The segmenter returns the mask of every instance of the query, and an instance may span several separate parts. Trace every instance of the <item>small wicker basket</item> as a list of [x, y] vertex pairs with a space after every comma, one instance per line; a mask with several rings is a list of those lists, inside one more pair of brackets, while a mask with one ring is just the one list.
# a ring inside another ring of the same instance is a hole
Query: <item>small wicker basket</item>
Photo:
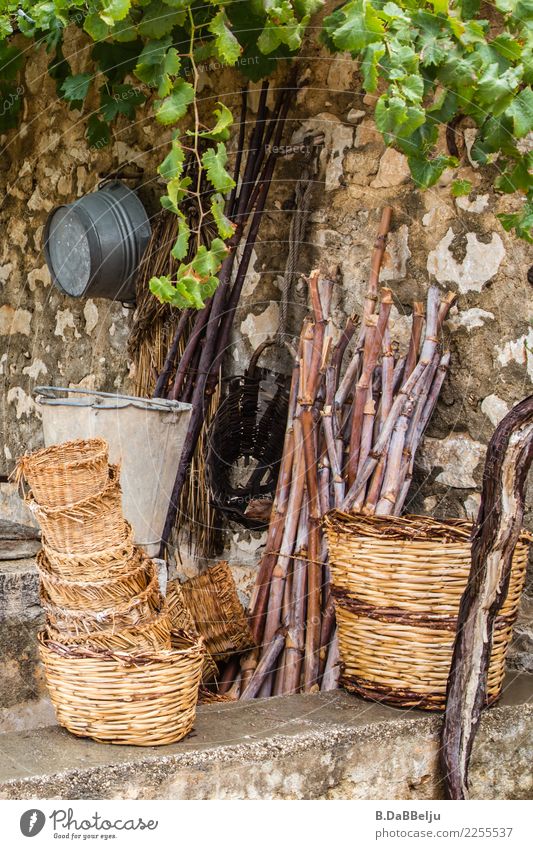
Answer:
[[221, 660], [233, 652], [244, 651], [255, 646], [253, 638], [244, 609], [239, 599], [230, 567], [226, 561], [220, 561], [201, 574], [181, 584], [181, 588], [185, 605], [191, 614], [197, 629], [205, 641], [207, 651], [216, 659]]
[[[181, 586], [178, 580], [168, 582], [166, 599], [168, 606], [172, 630], [174, 632], [186, 632], [198, 638], [199, 634], [191, 614], [185, 603]], [[218, 671], [217, 665], [207, 649], [205, 651], [205, 659], [202, 671], [202, 682], [207, 683], [215, 677]]]
[[[335, 601], [341, 663], [341, 683], [345, 688], [362, 696], [398, 706], [436, 710], [444, 708], [446, 691], [461, 596], [466, 586], [471, 564], [471, 523], [465, 520], [438, 521], [427, 517], [406, 516], [401, 518], [354, 515], [333, 511], [325, 519], [329, 547], [333, 597]], [[508, 593], [496, 620], [487, 686], [487, 702], [492, 703], [500, 697], [505, 669], [505, 660], [526, 576], [529, 535], [524, 533], [515, 549]]]
[[71, 609], [53, 604], [45, 588], [41, 586], [41, 604], [47, 616], [49, 625], [66, 638], [88, 635], [93, 635], [97, 631], [104, 631], [129, 629], [150, 620], [161, 607], [162, 603], [157, 576], [153, 564], [146, 568], [148, 579], [148, 583], [144, 590], [137, 595], [128, 597], [120, 602], [103, 609], [95, 609], [81, 608]]
[[182, 634], [173, 634], [173, 649], [155, 652], [129, 653], [114, 651], [96, 651], [83, 647], [69, 647], [50, 641], [45, 634], [40, 634], [40, 653], [45, 669], [48, 688], [59, 724], [76, 736], [89, 737], [97, 741], [121, 745], [152, 746], [165, 745], [179, 741], [192, 730], [195, 718], [200, 678], [204, 657], [201, 639]]
[[23, 477], [27, 482], [37, 503], [44, 507], [64, 507], [94, 497], [104, 489], [108, 476], [108, 446], [106, 440], [99, 438], [85, 440], [79, 439], [66, 442], [46, 448], [22, 457], [18, 463], [15, 476], [20, 483]]
[[37, 555], [37, 566], [43, 588], [50, 603], [56, 607], [64, 607], [71, 610], [86, 611], [101, 611], [122, 604], [127, 600], [142, 594], [153, 580], [155, 572], [153, 564], [140, 549], [136, 549], [129, 562], [129, 570], [111, 578], [69, 581], [53, 569], [44, 550]]
[[47, 626], [47, 634], [51, 640], [69, 647], [81, 647], [132, 652], [138, 651], [167, 649], [171, 649], [171, 623], [167, 606], [163, 605], [158, 611], [154, 612], [150, 618], [135, 625], [127, 628], [119, 629], [115, 627], [104, 630], [96, 630], [90, 633], [85, 633], [74, 636], [69, 636], [53, 627], [49, 622]]
[[116, 546], [124, 541], [127, 530], [122, 511], [121, 492], [118, 467], [111, 465], [105, 487], [100, 493], [89, 498], [66, 507], [45, 508], [30, 499], [29, 506], [35, 514], [40, 525], [45, 543], [60, 552], [85, 554]]
[[86, 581], [118, 578], [129, 570], [134, 551], [133, 532], [130, 524], [125, 522], [122, 539], [116, 544], [106, 548], [88, 553], [77, 553], [71, 554], [58, 551], [45, 542], [43, 547], [48, 565], [55, 575], [66, 580], [77, 581], [82, 580]]

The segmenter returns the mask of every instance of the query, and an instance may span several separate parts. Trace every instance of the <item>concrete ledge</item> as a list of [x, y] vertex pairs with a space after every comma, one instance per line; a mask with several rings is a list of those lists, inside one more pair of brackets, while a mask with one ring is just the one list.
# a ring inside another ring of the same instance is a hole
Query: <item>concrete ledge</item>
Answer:
[[[246, 703], [210, 705], [199, 708], [195, 731], [179, 744], [158, 748], [114, 747], [76, 738], [56, 727], [0, 736], [0, 799], [109, 799], [113, 798], [174, 799], [433, 799], [442, 797], [436, 760], [441, 716], [414, 711], [401, 711], [360, 700], [341, 691], [322, 695], [283, 697]], [[508, 687], [502, 705], [486, 711], [474, 752], [471, 775], [473, 798], [530, 798], [533, 790], [533, 710], [530, 677], [523, 676]]]

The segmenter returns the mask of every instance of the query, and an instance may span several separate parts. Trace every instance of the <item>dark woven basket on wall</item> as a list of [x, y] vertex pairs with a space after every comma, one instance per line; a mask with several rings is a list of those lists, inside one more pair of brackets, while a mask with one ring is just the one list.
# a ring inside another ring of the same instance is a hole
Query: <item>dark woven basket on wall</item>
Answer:
[[[270, 505], [274, 495], [285, 435], [290, 383], [290, 376], [278, 374], [258, 366], [258, 360], [265, 349], [275, 343], [268, 341], [259, 346], [253, 354], [245, 374], [228, 379], [226, 392], [216, 413], [208, 433], [207, 478], [214, 504], [225, 516], [252, 528], [260, 528], [268, 526]], [[261, 502], [265, 505], [264, 515], [248, 516], [244, 514], [252, 503], [257, 507], [256, 514], [262, 514]]]

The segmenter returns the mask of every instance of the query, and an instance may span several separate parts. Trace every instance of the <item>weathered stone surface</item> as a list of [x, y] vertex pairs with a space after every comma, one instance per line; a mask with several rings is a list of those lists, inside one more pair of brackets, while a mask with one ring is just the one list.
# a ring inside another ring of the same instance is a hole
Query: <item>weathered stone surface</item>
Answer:
[[533, 327], [527, 333], [514, 340], [508, 341], [498, 345], [495, 347], [498, 363], [504, 367], [514, 362], [520, 365], [526, 366], [529, 377], [533, 380]]
[[0, 335], [6, 336], [9, 335], [22, 334], [29, 337], [31, 330], [31, 314], [28, 310], [22, 309], [15, 309], [11, 306], [6, 304], [0, 307]]
[[[107, 746], [75, 738], [57, 727], [3, 735], [0, 739], [0, 798], [128, 799], [434, 799], [443, 797], [437, 763], [440, 716], [413, 711], [401, 712], [338, 692], [314, 696], [295, 696], [228, 705], [199, 707], [194, 735], [179, 743], [159, 749]], [[527, 682], [518, 681], [505, 697], [503, 706], [485, 712], [472, 754], [471, 787], [473, 798], [529, 798], [533, 787], [531, 770], [533, 706], [524, 703], [530, 693]]]
[[481, 404], [481, 408], [483, 412], [490, 420], [493, 426], [496, 427], [509, 411], [509, 405], [495, 394], [491, 394], [484, 398]]
[[475, 233], [466, 233], [466, 253], [463, 261], [458, 261], [451, 252], [450, 247], [454, 239], [454, 231], [450, 228], [435, 250], [430, 252], [427, 261], [427, 271], [436, 277], [437, 281], [441, 283], [456, 283], [460, 292], [475, 291], [479, 292], [485, 284], [495, 276], [505, 255], [503, 243], [498, 233], [492, 233], [490, 242], [480, 242]]
[[410, 178], [410, 171], [406, 156], [392, 148], [388, 148], [381, 158], [377, 176], [369, 185], [373, 188], [390, 188], [400, 185]]
[[474, 474], [484, 459], [485, 453], [485, 446], [474, 440], [466, 433], [454, 433], [443, 439], [425, 438], [417, 455], [417, 463], [425, 472], [430, 472], [436, 469], [442, 469], [435, 478], [436, 482], [447, 486], [461, 488], [475, 488], [477, 484]]
[[472, 308], [464, 311], [452, 310], [446, 326], [451, 330], [456, 331], [463, 327], [468, 331], [484, 326], [485, 322], [495, 318], [494, 314], [488, 311], [477, 308]]

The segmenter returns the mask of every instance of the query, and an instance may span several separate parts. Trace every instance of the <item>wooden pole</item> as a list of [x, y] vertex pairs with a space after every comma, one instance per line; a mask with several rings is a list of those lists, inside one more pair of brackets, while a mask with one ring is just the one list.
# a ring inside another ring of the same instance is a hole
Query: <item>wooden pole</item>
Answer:
[[508, 591], [513, 552], [520, 534], [523, 519], [527, 474], [533, 460], [533, 396], [529, 396], [512, 409], [498, 426], [488, 446], [483, 478], [481, 503], [474, 529], [472, 547], [472, 565], [466, 589], [461, 601], [452, 663], [448, 682], [447, 699], [442, 738], [441, 756], [447, 794], [450, 799], [466, 799], [468, 795], [468, 768], [474, 740], [486, 699], [486, 683], [494, 622]]

